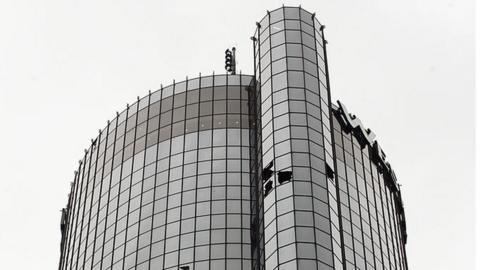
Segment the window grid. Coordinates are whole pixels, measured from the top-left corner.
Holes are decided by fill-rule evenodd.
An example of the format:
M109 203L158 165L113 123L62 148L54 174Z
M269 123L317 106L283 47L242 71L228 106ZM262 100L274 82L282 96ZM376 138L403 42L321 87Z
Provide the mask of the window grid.
M72 183L66 211L66 226L62 231L62 249L60 269L143 269L158 268L170 270L185 266L195 269L340 269L406 269L404 218L399 192L391 188L381 166L377 164L370 148L360 145L352 131L340 124L336 108L331 102L326 51L323 27L314 15L295 7L283 7L268 13L257 26L254 43L255 77L243 75L215 75L190 79L170 85L141 98L121 112L101 130L81 161ZM269 194L265 194L261 173L271 160L274 172L268 180L274 183ZM294 177L280 185L276 176L277 171L291 171Z

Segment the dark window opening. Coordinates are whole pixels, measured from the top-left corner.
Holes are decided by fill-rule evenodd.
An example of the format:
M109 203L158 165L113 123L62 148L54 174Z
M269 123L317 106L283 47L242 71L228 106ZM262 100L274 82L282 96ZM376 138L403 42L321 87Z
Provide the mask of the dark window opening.
M328 178L333 179L334 179L334 170L326 163L325 162L326 168L326 174Z
M273 166L273 161L272 161L263 169L262 173L262 177L263 181L265 181L269 179L273 174L273 171L271 170Z
M283 183L291 180L292 178L292 171L281 171L279 172L278 173L278 181L280 184L284 184Z
M273 188L273 180L272 182L271 180L267 182L264 186L264 196L266 196L270 193Z

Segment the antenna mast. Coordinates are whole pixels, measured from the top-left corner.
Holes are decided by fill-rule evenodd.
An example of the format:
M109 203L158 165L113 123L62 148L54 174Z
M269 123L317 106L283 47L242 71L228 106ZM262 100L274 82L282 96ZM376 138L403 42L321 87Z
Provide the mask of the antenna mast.
M229 74L234 75L236 74L236 61L235 54L236 50L235 47L232 47L232 49L227 49L225 52L225 69Z

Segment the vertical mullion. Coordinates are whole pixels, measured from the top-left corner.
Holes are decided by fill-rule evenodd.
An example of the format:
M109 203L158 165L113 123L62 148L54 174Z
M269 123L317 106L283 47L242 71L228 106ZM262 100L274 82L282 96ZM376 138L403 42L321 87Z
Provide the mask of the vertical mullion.
M223 162L225 163L225 177L227 172L228 168L227 156L228 152L228 144L227 140L228 140L227 134L228 122L228 111L229 107L228 105L229 97L228 76L228 72L226 72L225 78L226 98L225 102L226 102L225 135L225 158ZM224 213L225 226L224 230L225 240L224 244L225 246L224 254L225 260L225 269L227 269L227 248L228 244L227 237L228 237L227 232L228 228L227 199L227 179L225 178L225 197L224 201L222 202L225 206ZM214 105L215 93L214 88L212 88L212 106ZM212 110L212 115L214 115L214 106ZM213 178L213 171L212 173L212 180ZM213 143L212 146L213 147ZM213 148L212 149L213 152Z
M347 208L348 206L348 212L347 214L349 219L349 223L347 226L349 225L351 234L352 241L351 242L351 247L353 254L353 260L352 264L356 267L356 265L355 248L354 250L355 245L353 236L353 232L351 212L351 208L350 189L348 181L348 166L346 160L345 148L346 148L345 142L345 138L349 134L347 134L342 131L342 143L344 163L345 174L346 198L346 203L348 203ZM346 256L345 258L345 262L344 267L347 268L346 265ZM342 234L347 232L343 231Z
M355 156L355 149L353 141L355 139L353 135L351 136L352 142L352 151L354 171L355 175L356 193L357 193L359 213L358 214L360 221L360 228L362 244L364 264L365 270L367 267L365 245L365 241L363 229L362 214L363 211L362 208L360 201L359 180L357 174L357 169ZM360 158L362 158L362 153L360 150ZM353 230L352 232L352 237L353 235ZM353 227L353 222L352 225Z
M77 199L78 193L81 188L81 182L79 169L80 171L80 164L79 167L75 172L72 190L75 192L71 194L73 198L72 201L72 208L68 210L71 212L71 220L69 220L69 234L67 252L65 255L64 261L62 269L66 269L69 264L69 256L71 252L73 254L74 243L75 239L76 224L78 217L75 213L76 210L78 213L78 203ZM71 260L70 261L70 269L71 267Z
M256 262L257 269L253 270L259 270L265 266L265 239L263 213L264 209L263 200L263 182L261 183L262 187L261 189L262 193L259 192L259 182L261 181L259 175L259 165L263 163L263 157L259 163L258 158L262 152L262 136L261 127L262 129L261 113L259 105L261 109L261 91L262 79L261 72L262 74L261 59L261 42L260 37L261 31L261 27L260 23L256 23L257 28L258 60L258 84L257 82L257 78L255 78L255 88L252 92L253 98L252 104L255 114L253 120L255 130L253 131L255 140L253 154L254 152L254 165L257 174L253 178L255 185L254 197L256 201L255 204L255 211L256 229L263 233L256 235L255 244L258 243L257 252L257 264ZM260 212L262 212L262 224L260 224ZM260 204L260 198L262 198L261 205ZM263 252L263 262L262 259L262 250ZM261 114L258 114L259 110ZM264 241L261 244L260 241Z
M129 116L129 106L127 105L125 116L125 124L123 138L122 149L118 152L119 155L121 150L121 156L119 157L121 160L120 164L117 166L120 166L119 178L118 183L118 192L116 200L117 200L115 212L115 217L114 230L112 248L112 257L110 263L110 268L112 268L114 263L114 256L118 251L119 253L120 248L116 251L115 247L116 241L117 230L117 226L119 214L118 214L120 198L122 184L123 170L123 160L125 152L125 144L127 133L127 124ZM113 165L115 162L115 150L112 155L112 159ZM117 117L117 127L118 129L118 115ZM116 145L116 140L115 143ZM117 133L117 129L116 130Z
M370 166L370 161L366 161L363 154L361 154L364 177L364 180L367 204L367 211L368 217L371 242L372 246L372 250L371 250L373 258L373 265L375 269L377 268L376 264L375 255L374 248L375 250L375 245L373 239L372 221L371 218L370 199L368 194L368 190L367 175L368 171L366 170L366 166ZM370 173L369 171L370 175L369 177L371 178L371 170ZM366 255L365 257L365 261L367 261ZM372 189L372 193L374 193L373 188ZM369 162L368 163L368 164L365 163Z
M183 122L184 120L182 137L183 135L182 158L182 163L181 168L182 166L181 178L177 181L181 181L180 194L180 201L179 228L178 245L179 249L177 259L177 263L180 267L180 255L182 247L181 245L182 231L182 212L184 206L183 205L183 196L184 190L183 192L184 181L185 159L185 143L186 131L185 133L186 127L186 114L187 100L188 82L188 78L187 76L185 83L185 89L184 102L185 100L183 111ZM175 108L175 99L179 97L180 96L175 94L174 96L172 110L172 118L173 116L173 112Z
M240 268L243 269L245 268L245 262L244 245L247 244L243 241L244 231L244 213L243 204L246 199L243 195L243 188L244 190L243 181L244 176L243 169L244 160L243 151L243 147L244 143L243 138L243 121L244 113L242 105L243 100L242 97L242 91L244 91L242 80L242 73L240 72L239 78L240 100L239 98L240 108L240 120L239 124L240 148L240 188L239 186L240 192L240 224L241 222L240 231L240 248L241 246L240 255ZM227 167L227 178L228 176L228 165ZM227 159L228 157L228 149L227 151Z
M392 238L392 242L394 246L394 248L393 253L395 257L396 266L397 270L402 268L401 263L401 257L399 253L399 249L400 249L398 241L397 228L398 223L397 222L395 217L394 204L395 202L393 196L395 195L391 192L389 192L389 202L390 200L389 207L390 217Z
M97 172L96 174L97 169L99 152L98 145L95 144L97 143L92 143L90 150L92 153L96 150L95 158L95 162L93 174L92 185L91 197L89 206L88 223L86 230L87 235L85 241L85 249L84 253L83 264L82 264L84 267L87 260L88 242L90 234L90 228L92 212L93 208L92 208L94 201L94 197L97 179ZM93 262L93 257L94 249L92 251L92 260L90 264L91 266ZM98 217L98 212L97 210L96 217ZM101 192L100 191L99 194L99 198L101 194ZM93 242L93 247L91 248L94 248L94 244ZM101 188L101 184L100 187L98 188ZM90 172L90 167L89 170Z
M300 42L302 50L302 74L303 82L304 90L303 88L305 98L304 102L305 112L306 125L307 129L307 139L309 172L311 193L310 196L311 196L313 225L313 243L315 251L315 265L317 265L317 269L319 267L318 250L317 246L316 227L315 213L314 192L314 187L312 175L312 169L311 158L312 152L310 148L310 143L311 143L309 130L311 127L309 124L309 114L307 104L307 94L305 74L305 61L306 61L303 50L303 42L302 27L301 12L301 8L298 8L299 21L300 29L299 27ZM285 11L284 16L285 25L284 30L286 34L286 24ZM322 140L323 138L323 125L319 127L322 132ZM293 146L291 142L291 150L293 156ZM334 262L333 251L332 252L332 262ZM329 206L329 199L327 196L327 203ZM326 188L328 194L328 185ZM287 70L288 68L288 60L287 62ZM295 204L295 196L294 198L294 206ZM287 81L288 79L288 72L287 74ZM322 117L320 114L320 121ZM285 33L285 41L286 39L286 35ZM325 148L325 141L324 146ZM331 221L330 224L331 227Z
M356 181L356 179L349 179L348 174L348 170L349 168L347 163L345 161L346 177L346 184L348 192L349 212L350 220L349 224L350 223L352 242L352 248L354 259L354 264L356 268L360 268L356 265L361 263L357 261L356 251L355 248L356 244L355 242L356 238L354 236L354 228L353 230L354 225L352 217L352 201L354 201L351 194L356 193L356 191L354 190L350 190L350 185L349 181L354 180L352 181ZM350 134L346 134L351 145L351 149L352 153L351 155L353 160L353 164L355 164L355 160L353 152L354 152L353 147L353 142L354 138L351 132ZM355 168L351 168L354 172L355 175ZM344 152L345 150L345 143L344 145ZM354 177L356 178L356 174Z
M271 15L268 11L268 40L269 48L268 54L270 55L269 70L270 68L270 91L268 99L270 100L271 110L270 114L272 115L270 122L272 126L272 132L270 135L272 138L272 148L271 148L273 160L273 183L273 187L271 193L275 197L273 206L275 213L275 226L276 232L274 236L276 243L276 248L274 256L276 256L277 265L281 264L280 263L279 251L278 234L278 219L277 221L278 213L276 203L278 199L277 196L277 181L275 172L277 171L276 165L275 144L275 140L274 135L275 129L274 120L275 116L273 112L273 91L274 93L273 84L272 65L273 61L272 54L272 44L271 39L272 35L271 28ZM265 227L265 212L269 209L265 209L265 200L266 194L264 194L263 181L263 177L262 179L263 212L263 221ZM264 257L266 261L265 243L270 239L266 239L264 233ZM261 144L263 145L263 123L259 126L262 131L262 139ZM263 170L263 146L262 147L262 160L261 165ZM263 101L263 96L260 96L260 105ZM288 75L288 67L284 72ZM262 110L260 113L261 118L264 112ZM285 54L286 52L286 43L282 45L285 47ZM282 8L282 13L284 13L283 6ZM288 103L288 97L286 102ZM288 87L288 80L287 85Z
M212 215L213 203L212 199L213 197L213 144L213 124L214 126L213 117L213 90L215 86L215 75L213 72L212 79L212 87L211 85L212 91L212 114L208 117L211 117L211 124L212 122L210 133L211 131L210 148L210 174L209 172L210 180L210 203L209 205L210 209L210 213L209 220L210 218L209 239L209 266L212 267L212 234L212 227L213 213ZM202 92L199 93L200 97L200 102L201 100L201 96ZM201 106L201 101L198 105ZM202 90L200 91L203 91L203 87Z
M148 262L149 264L149 268L151 267L152 255L153 238L153 234L154 228L153 229L156 214L155 213L155 208L157 197L156 199L157 182L158 174L157 176L158 170L158 156L160 149L160 132L161 126L160 122L161 118L162 104L163 86L162 85L159 91L160 91L159 107L158 122L158 127L156 144L155 163L155 169L154 180L152 208L151 225L150 245L149 250L149 258ZM149 107L150 105L150 100L149 102Z
M395 227L394 226L395 232L395 238L397 245L397 251L399 259L399 263L400 269L406 269L405 264L404 266L405 260L404 256L403 258L402 249L402 244L403 246L401 239L400 228L399 230L400 223L398 219L398 213L396 209L396 201L393 197L394 201L392 205L393 218ZM396 197L396 194L391 195Z
M85 162L88 154L90 156L89 159L87 172L86 179L84 178L85 176L85 168L86 164L84 162L83 166L84 164L82 175L83 180L86 180L85 189L85 194L83 198L83 203L81 219L80 228L80 233L78 238L79 242L77 249L77 256L75 269L78 269L78 263L80 256L81 251L80 248L82 244L83 227L86 204L87 199L88 195L88 188L90 183L89 179L90 167L92 155L91 151L85 153Z
M115 119L115 127L112 146L112 156L110 161L112 165L111 165L109 177L109 188L107 198L106 207L106 211L104 231L103 239L102 243L103 243L102 247L101 256L102 258L100 262L100 268L101 270L104 262L104 257L106 236L107 231L108 227L107 226L109 218L109 214L110 198L112 187L111 185L113 176L112 176L114 168L114 160L117 136L118 122L119 115L117 112L117 116ZM105 149L104 156L106 160L108 145L108 135L110 132L110 121L108 124L106 141L105 142ZM111 253L113 257L114 250L114 246L112 247ZM120 188L120 179L118 184ZM112 242L114 240L115 233Z
M61 230L61 242L60 255L60 259L58 269L62 270L65 262L65 255L64 255L68 250L68 244L70 239L67 236L70 230L70 223L71 213L70 209L72 201L72 199L74 195L74 185L70 185L70 192L68 196L68 200L66 208L65 207L62 211L61 222L64 220L63 219L63 212L65 210L67 214L66 215L66 219L65 223L62 223L61 226L64 224L66 226L62 232Z
M258 99L258 85L261 85L261 74L260 51L260 25L257 21L254 36L252 37L254 62L254 70L253 87L250 83L248 96L249 142L249 165L250 173L249 177L250 189L250 225L251 251L251 266L252 270L259 270L261 258L260 253L261 246L260 243L260 235L263 234L263 224L260 228L259 214L261 209L259 203L258 184L259 180L258 171L258 148L262 145L258 143L259 136L258 131L259 118L257 113ZM258 62L258 72L257 69L257 60Z
M385 269L385 263L383 257L383 245L381 241L381 232L379 216L379 207L377 203L377 197L380 195L377 192L379 188L379 184L378 173L376 166L371 162L370 163L371 172L372 176L373 192L374 197L373 199L375 207L375 211L377 227L377 235L379 243L378 244L380 248L380 259L382 263L382 269ZM375 168L375 172L374 173L373 168Z
M169 195L170 177L171 167L170 169L171 161L172 145L173 123L174 100L175 87L176 85L174 79L172 86L172 101L170 123L169 122L170 128L169 144L168 165L167 181L166 183L167 187L166 188L166 203L165 218L164 239L164 244L163 242L164 248L163 267L161 268L165 268L165 264L166 254L165 253L167 240L168 214L169 210L168 205L170 194ZM159 129L160 131L160 126Z
M125 266L125 259L127 254L125 253L127 252L126 248L128 241L128 232L130 224L130 203L132 198L131 197L131 190L133 178L133 172L135 161L136 140L138 120L138 112L139 105L137 100L136 106L135 121L134 129L133 127L132 129L134 133L133 140L132 145L133 143L133 149L132 160L130 168L130 173L128 177L129 179L129 188L124 192L128 192L129 196L128 197L127 207L125 235L123 250L124 255L122 259L122 268L126 267ZM128 120L128 116L125 121L126 121L126 127L127 129ZM123 163L124 161L122 156L122 158L122 166L123 168ZM126 147L124 144L123 152ZM125 132L125 138L126 136L126 132ZM120 195L119 193L119 197L120 199ZM119 207L121 206L116 206Z
M324 65L326 81L328 107L328 111L330 131L332 150L332 157L334 168L332 169L336 172L334 174L335 188L337 201L336 201L338 221L339 223L339 228L338 228L340 237L341 253L342 258L340 258L343 265L343 269L346 269L345 256L345 248L343 230L343 222L341 205L340 198L339 181L337 173L337 161L336 157L334 132L333 119L333 113L332 109L331 96L328 67L326 46L326 42L323 30L324 28L322 24L320 27L323 47L323 53ZM316 39L317 41L315 26L316 21L313 15L313 21L315 48L316 56L319 55L317 44ZM320 72L318 68L319 65L317 56L317 78L320 79L319 72ZM322 106L321 92L319 88L320 106ZM333 248L333 238L332 240L332 250ZM322 129L323 127L323 120L322 122ZM334 256L334 262L335 260L335 254ZM340 134L342 133L340 130Z
M384 234L386 246L386 251L382 254L386 254L388 259L388 268L391 269L390 255L389 250L389 245L387 231L387 226L385 213L384 200L384 188L385 182L381 174L378 171L379 189L380 196L381 202L381 207L383 220L384 230Z
M202 80L201 74L199 74L198 93L198 98L196 102L198 104L197 109L196 122L197 120L196 143L196 160L195 158L196 165L194 177L195 177L195 210L193 223L194 223L193 227L194 231L193 248L193 259L194 263L193 267L195 268L196 257L197 237L197 221L198 215L197 211L198 205L198 181L199 153L199 145L200 123L200 93L202 86ZM187 94L186 100L188 101L188 96ZM188 104L188 102L186 102L186 107ZM188 92L188 88L187 86L187 90ZM194 104L196 103L191 103Z
M395 209L397 224L396 222L397 228L398 237L399 245L399 251L401 259L402 269L408 269L407 260L405 252L405 244L402 232L401 225L402 227L400 219L401 212L398 212L397 201L394 208ZM399 196L397 193L395 196Z
M382 216L382 220L378 219L379 229L379 241L382 248L381 257L382 255L382 263L385 270L386 266L388 265L388 269L390 269L390 266L389 261L385 261L385 257L384 254L388 254L388 246L385 246L382 242L382 237L385 239L386 235L385 236L386 232L383 235L382 234L380 224L381 226L381 222L383 222L384 230L386 231L385 225L383 208L382 191L381 187L382 183L380 182L384 179L380 178L380 174L377 167L376 175L377 179L377 181L376 185L377 185L379 205L377 205L377 210Z
M142 217L143 199L144 189L145 171L146 155L148 132L150 113L150 107L151 91L149 91L148 98L147 107L146 105L147 110L147 114L145 122L146 122L144 140L145 142L143 158L142 174L141 187L140 198L139 217L138 221L137 240L136 250L135 261L134 265L136 266L138 263L138 257L139 245L140 233ZM138 101L137 110L137 114L138 114L138 113L140 109L140 100ZM137 116L137 120L138 119L138 115Z
M77 195L78 193L78 199L76 200L77 210L75 221L75 230L73 233L72 237L73 239L71 256L70 265L70 269L73 269L74 265L76 268L76 260L74 263L74 258L76 254L77 252L78 254L78 248L76 248L78 236L80 232L78 231L77 233L77 230L82 230L77 227L81 226L81 219L79 219L80 211L82 209L82 205L81 200L82 202L83 194L82 190L84 180L83 176L84 172L84 164L86 161L86 155L84 155L83 161L81 160L79 161L78 182L79 180Z
M101 166L102 165L101 171L102 170L100 182L99 187L98 205L96 215L94 238L94 240L92 250L92 262L91 264L93 269L94 265L95 252L97 237L98 225L100 208L101 204L102 194L103 181L105 181L104 176L105 165L106 157L105 152L104 150L103 155ZM97 163L98 163L98 153L101 151L101 146L102 134L100 130L97 140ZM106 133L107 135L105 139L105 148L106 148L108 141L108 131L109 127L107 125L107 129ZM97 164L96 163L95 170L95 175L97 172L97 168L96 170L98 164Z
M386 201L386 205L388 217L388 222L390 234L391 248L393 257L394 258L390 260L393 261L394 264L396 269L397 269L397 260L395 252L395 246L393 233L392 229L393 223L392 223L390 210L391 202L392 202L390 198L389 188L385 185L384 188L384 192ZM389 254L390 256L390 252L389 250Z
M132 143L133 145L133 149L132 160L130 170L130 174L128 177L130 181L129 180L129 184L128 193L129 193L127 207L126 224L125 233L125 237L123 249L124 249L122 261L123 269L125 266L125 260L127 256L126 255L127 250L126 249L128 241L128 232L130 224L130 203L132 198L131 197L131 192L133 177L133 171L135 163L136 158L135 158L137 130L138 124L139 103L137 98L136 108L135 119L135 124L133 129L132 127L132 129L134 133L134 138ZM128 122L128 118L127 118L126 122L127 124ZM122 165L123 163L124 162L122 158ZM124 148L125 150L125 146L124 144ZM119 193L119 197L120 199L120 195Z
M239 148L240 152L239 154L240 158L239 163L240 161L240 166L239 177L240 181L239 185L240 185L239 189L240 195L239 193L240 215L240 268L243 269L244 261L244 257L243 246L244 248L243 233L244 229L243 224L244 217L243 206L243 181L242 183L243 177L243 134L242 130L243 125L242 124L243 120L242 93L243 90L242 85L242 75L240 71L239 78L239 88L240 92L239 99L240 112L239 121ZM227 165L227 172L226 177L228 177L228 162ZM227 147L227 154L226 158L229 159L228 151ZM228 110L227 112L227 120L228 118ZM227 91L228 94L228 88ZM228 139L228 133L227 136Z

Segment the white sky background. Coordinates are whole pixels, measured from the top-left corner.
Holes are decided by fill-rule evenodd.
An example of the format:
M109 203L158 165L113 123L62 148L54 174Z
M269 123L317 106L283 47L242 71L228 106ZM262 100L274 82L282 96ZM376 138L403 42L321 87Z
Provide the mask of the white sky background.
M252 74L252 45L249 38L254 32L255 24L270 10L281 6L282 2L274 1L35 1L2 0L0 7L0 269L56 269L59 257L60 229L60 209L65 206L73 173L90 141L114 114L160 85L201 74L223 73L224 49L236 45L239 69ZM407 253L410 269L473 269L474 243L474 1L434 0L412 0L336 1L301 1L302 7L316 14L326 26L327 47L333 99L340 99L376 133L401 183L408 230ZM284 1L286 5L298 5L299 1Z

